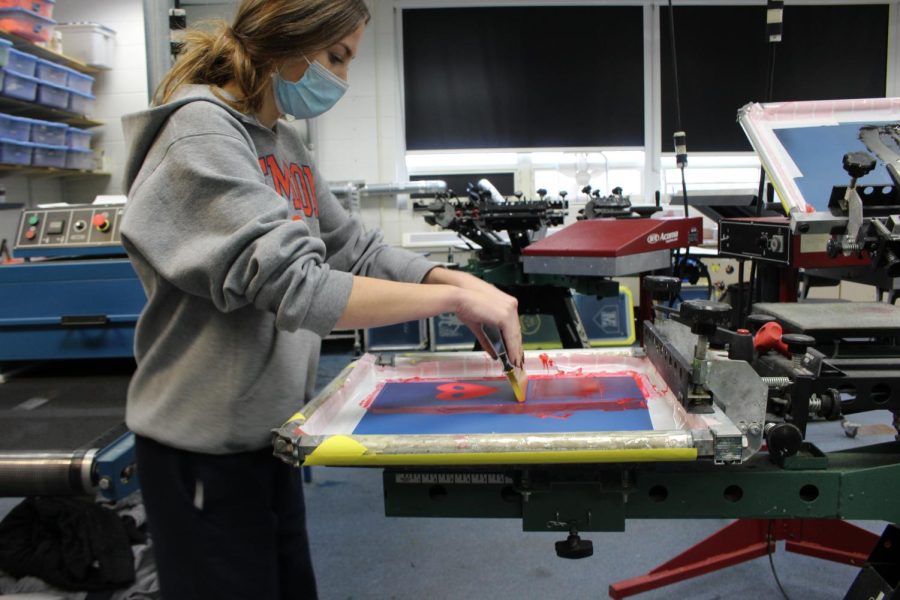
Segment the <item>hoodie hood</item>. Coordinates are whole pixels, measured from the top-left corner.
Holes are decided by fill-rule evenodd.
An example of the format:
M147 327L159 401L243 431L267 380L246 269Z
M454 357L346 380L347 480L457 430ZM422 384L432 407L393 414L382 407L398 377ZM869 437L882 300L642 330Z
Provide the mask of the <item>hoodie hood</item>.
M214 94L210 85L185 85L176 90L173 99L166 104L123 116L122 123L127 151L124 179L125 193L130 190L140 171L145 159L158 135L172 114L187 104L200 101L212 103L222 107L237 119L250 126L263 127L254 116L248 115L234 109Z

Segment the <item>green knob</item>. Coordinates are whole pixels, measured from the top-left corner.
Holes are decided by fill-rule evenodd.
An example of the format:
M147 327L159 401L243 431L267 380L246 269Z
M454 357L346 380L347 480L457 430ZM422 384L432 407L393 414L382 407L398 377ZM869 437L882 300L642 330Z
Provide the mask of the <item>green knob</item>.
M33 226L38 224L40 221L39 217L37 214L33 214L29 216L28 220L28 224Z

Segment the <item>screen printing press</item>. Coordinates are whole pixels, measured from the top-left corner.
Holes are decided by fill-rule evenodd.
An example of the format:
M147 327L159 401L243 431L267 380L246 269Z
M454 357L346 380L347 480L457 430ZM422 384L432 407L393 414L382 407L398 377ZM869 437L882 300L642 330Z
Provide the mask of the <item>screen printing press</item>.
M114 501L136 491L138 484L134 469L133 436L124 425L127 386L134 368L133 349L135 323L146 300L142 287L121 246L118 228L122 207L115 204L61 205L22 211L13 251L18 261L0 265L0 417L4 432L0 439L0 496L97 494Z
M643 348L527 352L528 400L517 404L496 362L479 353L413 354L382 359L367 355L346 369L312 402L274 433L275 454L292 465L384 467L385 514L392 517L522 518L524 530L569 532L556 546L558 556L577 559L592 554L592 544L579 535L587 531L624 531L627 518L739 518L713 552L717 568L766 554L773 539L790 539L789 550L862 566L879 539L841 519L873 519L897 522L900 516L894 493L900 472L900 448L894 443L826 455L803 440L809 419L878 408L900 413L900 390L896 368L883 365L879 376L889 392L876 398L877 404L847 402L826 392L836 386L865 385L872 372L834 382L842 376L811 350L812 341L784 336L797 358L782 360L776 351L755 351L749 332L731 332L717 325L731 318L726 305L690 300L677 312L657 304L655 321L645 323ZM694 549L677 566L610 587L611 597L624 597L711 570L710 551Z
M389 517L521 518L525 530L567 532L554 549L561 558L584 558L594 551L583 531L624 531L627 519L737 519L734 523L647 574L609 586L610 597L622 598L770 553L781 539L789 551L863 567L845 598L894 598L900 579L900 505L900 440L825 454L805 438L809 422L880 410L896 431L900 424L900 309L888 303L796 302L796 271L801 268L858 269L889 285L900 269L900 143L900 98L747 106L741 113L741 122L786 210L780 221L734 219L720 224L720 253L743 259L775 262L773 302L765 290L735 328L729 305L691 300L672 310L680 280L656 275L642 277L642 292L656 303L644 322L641 347L527 352L528 400L516 404L497 364L480 355L422 354L361 359L338 377L319 397L272 434L275 454L291 465L383 467L385 511ZM494 283L514 280L526 296L528 282L554 276L562 287L582 278L599 278L669 266L671 250L656 254L653 246L670 238L677 247L698 243L690 220L635 219L630 221L584 220L541 240L530 238L515 251L489 256L483 243L478 273ZM489 202L476 192L468 204L433 204L434 224L488 238L496 228L486 215L536 210L537 204ZM856 519L889 522L881 538L846 521ZM860 141L876 158L860 155Z

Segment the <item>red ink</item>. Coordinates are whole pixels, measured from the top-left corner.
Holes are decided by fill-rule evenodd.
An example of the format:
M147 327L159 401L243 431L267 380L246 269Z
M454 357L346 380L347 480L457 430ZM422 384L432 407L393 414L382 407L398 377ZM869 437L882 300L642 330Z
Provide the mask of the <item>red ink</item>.
M374 391L361 401L359 402L359 406L365 409L369 409L375 399L381 392L384 386L382 383L376 386Z
M555 366L555 362L549 358L549 355L545 353L540 353L539 357L545 369L549 369Z
M493 404L449 405L445 406L412 406L385 408L373 407L369 409L372 414L429 414L433 415L485 413L490 414L518 415L522 414L545 418L568 419L575 411L596 410L607 412L613 412L643 409L647 408L647 402L642 398L623 398L613 401L591 400L545 403L536 402Z
M467 383L451 383L437 386L437 390L442 393L436 395L436 399L441 400L454 400L452 401L467 400L492 394L497 392L497 388L475 384Z

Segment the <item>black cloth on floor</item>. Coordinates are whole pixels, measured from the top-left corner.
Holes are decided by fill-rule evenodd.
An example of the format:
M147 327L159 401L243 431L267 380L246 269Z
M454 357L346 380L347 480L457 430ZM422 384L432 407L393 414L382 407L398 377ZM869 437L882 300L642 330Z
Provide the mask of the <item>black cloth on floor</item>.
M135 581L134 560L131 545L135 531L133 525L129 528L116 513L92 501L77 498L57 497L32 497L26 499L12 510L0 524L0 569L17 578L32 575L62 589L84 591L112 590L127 586Z

